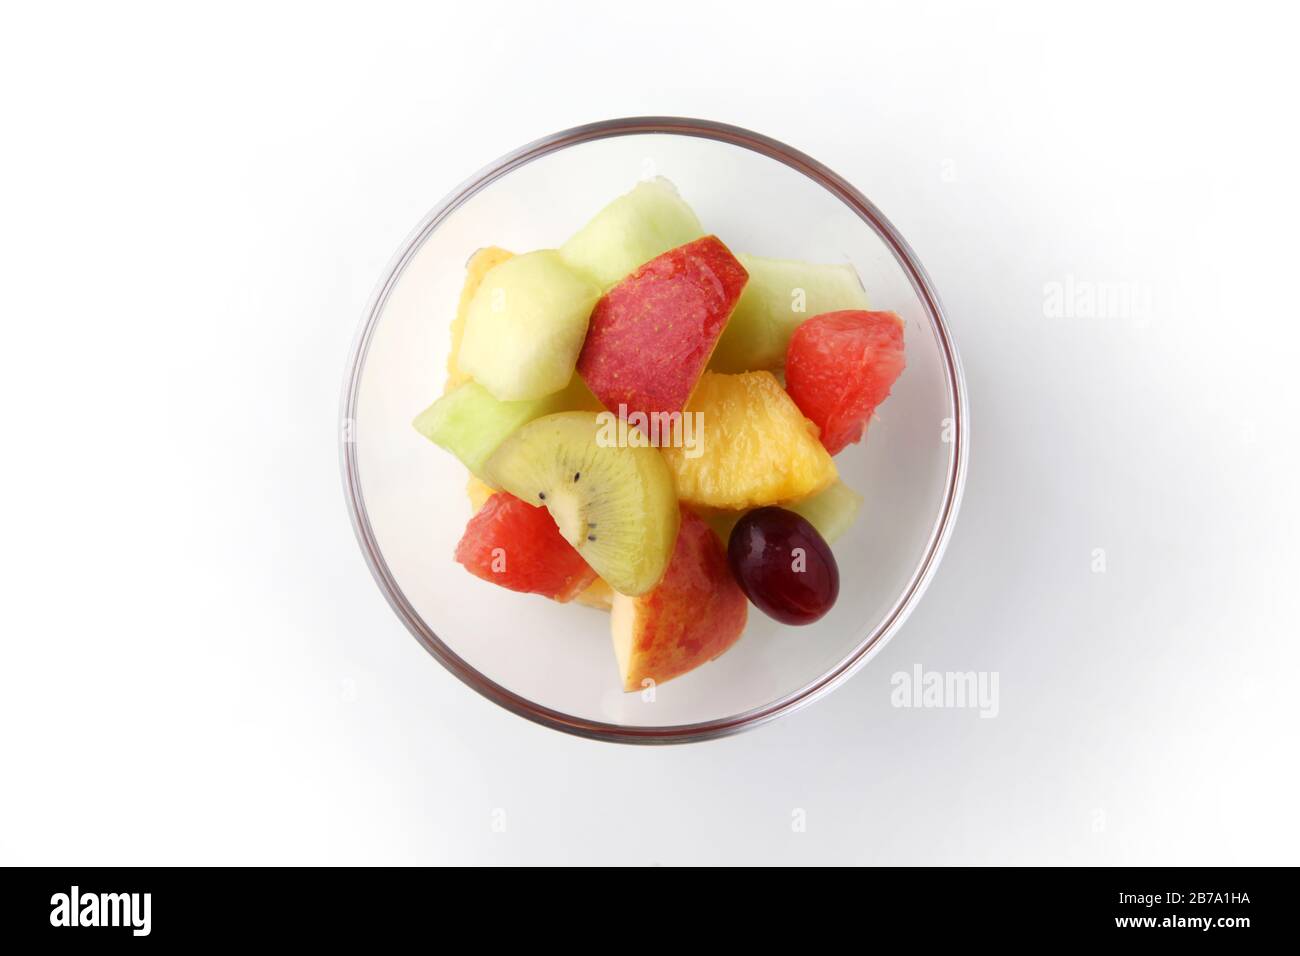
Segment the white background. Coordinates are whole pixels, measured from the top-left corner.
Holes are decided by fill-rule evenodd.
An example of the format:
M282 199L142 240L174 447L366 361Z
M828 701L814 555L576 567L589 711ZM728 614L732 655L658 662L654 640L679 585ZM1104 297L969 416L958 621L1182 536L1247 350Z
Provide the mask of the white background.
M0 863L1293 863L1297 860L1297 450L1295 30L1266 7L1108 4L982 6L781 4L720 10L696 1L546 7L542 4L27 5L6 11L0 37L0 296L5 495L0 575ZM940 288L967 371L974 421L970 479L954 539L932 587L905 629L866 669L825 700L753 733L687 748L626 748L565 737L501 712L447 675L403 629L368 576L346 517L337 466L337 399L347 353L371 288L406 233L451 187L497 156L541 135L594 119L653 113L708 117L755 129L809 152L862 188L908 237ZM999 673L1000 715L891 707L889 675L914 666ZM1044 287L1070 279L1149 292L1153 307L1094 317L1049 315Z

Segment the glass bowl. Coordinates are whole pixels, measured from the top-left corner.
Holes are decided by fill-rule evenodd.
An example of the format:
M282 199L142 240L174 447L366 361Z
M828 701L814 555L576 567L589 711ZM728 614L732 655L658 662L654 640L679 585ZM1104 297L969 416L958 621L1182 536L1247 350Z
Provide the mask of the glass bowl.
M630 743L692 742L749 729L811 702L856 672L897 631L928 585L951 532L963 487L969 439L968 412L959 362L931 282L903 238L863 195L823 165L784 144L743 129L701 120L653 117L612 120L559 132L502 157L454 190L411 234L392 261L367 308L347 372L342 401L341 462L347 502L362 551L385 597L412 634L444 666L476 691L518 715L555 729L591 738ZM834 546L841 575L840 600L822 620L801 629L781 625L752 608L746 634L722 657L645 694L621 692L606 612L508 591L468 575L451 557L470 513L464 466L415 432L410 420L442 392L451 321L470 254L492 244L520 252L558 246L610 200L653 175L670 178L708 230L739 251L780 258L850 263L858 270L874 308L896 311L905 321L907 367L861 443L836 456L842 479L866 498L858 521Z

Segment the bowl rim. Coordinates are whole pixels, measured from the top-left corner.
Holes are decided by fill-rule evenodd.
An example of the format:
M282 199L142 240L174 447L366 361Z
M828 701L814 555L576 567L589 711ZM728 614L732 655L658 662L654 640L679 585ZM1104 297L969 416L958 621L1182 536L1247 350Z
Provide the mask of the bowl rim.
M570 128L534 141L494 161L457 186L413 230L390 261L367 306L351 350L341 396L340 459L344 492L352 524L364 557L384 597L415 638L447 670L478 693L512 713L552 729L595 740L643 744L686 743L718 738L754 728L800 709L830 692L867 663L901 627L930 583L950 539L966 480L970 428L968 401L961 364L934 284L909 245L875 205L844 179L809 156L777 140L740 127L696 118L650 116L613 119ZM544 707L500 685L470 665L441 640L415 610L398 585L382 555L369 520L361 488L355 429L357 396L372 337L388 299L407 266L431 233L472 196L520 166L571 146L605 138L644 134L664 134L704 138L751 150L799 171L840 199L886 243L921 300L941 348L953 411L952 445L943 503L923 555L905 588L883 619L851 652L821 676L784 697L736 715L692 724L657 726L628 726L589 720Z

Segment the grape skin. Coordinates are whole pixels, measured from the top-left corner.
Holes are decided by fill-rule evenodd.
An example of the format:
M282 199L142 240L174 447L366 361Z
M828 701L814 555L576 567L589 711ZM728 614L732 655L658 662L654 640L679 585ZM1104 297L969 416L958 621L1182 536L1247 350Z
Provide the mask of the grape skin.
M812 525L802 517L786 509L770 506L748 512L736 525L728 540L728 559L734 575L751 602L766 614L785 624L804 625L815 622L829 611L837 599L839 588L838 567L830 547Z

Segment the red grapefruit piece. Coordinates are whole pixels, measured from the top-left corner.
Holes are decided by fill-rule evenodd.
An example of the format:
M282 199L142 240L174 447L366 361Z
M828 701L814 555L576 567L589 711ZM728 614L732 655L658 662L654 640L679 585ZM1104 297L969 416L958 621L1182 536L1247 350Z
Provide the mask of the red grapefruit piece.
M494 493L469 522L455 552L455 559L476 576L514 591L540 594L561 602L569 601L594 581L597 575L574 548L565 540L545 507L535 507L505 492Z
M821 442L831 455L860 440L873 411L888 397L891 388L905 366L902 320L895 313L851 310L821 314L805 321L793 332L786 358L786 389L803 414L819 426Z

